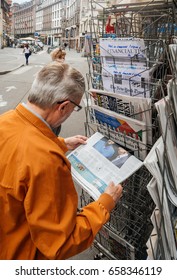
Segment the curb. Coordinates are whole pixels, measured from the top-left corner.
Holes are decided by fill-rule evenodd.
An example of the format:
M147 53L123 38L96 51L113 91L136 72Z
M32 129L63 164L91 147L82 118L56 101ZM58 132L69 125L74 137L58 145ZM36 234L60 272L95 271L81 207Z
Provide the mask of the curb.
M20 65L12 69L3 71L0 71L0 75L3 75L18 69L24 66L24 64L20 64Z

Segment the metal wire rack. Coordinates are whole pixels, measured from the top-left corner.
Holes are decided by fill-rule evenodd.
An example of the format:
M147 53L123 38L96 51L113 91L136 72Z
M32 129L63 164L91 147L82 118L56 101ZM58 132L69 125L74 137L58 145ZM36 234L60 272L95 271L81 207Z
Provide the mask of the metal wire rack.
M152 224L150 220L150 217L155 206L146 188L147 183L151 180L151 175L145 167L143 167L135 173L124 182L124 193L122 198L115 208L112 212L109 222L104 227L97 235L95 240L95 244L97 248L105 248L105 254L110 257L114 259L145 259L147 255L146 250L146 243L152 230ZM93 200L83 189L80 198L81 203L81 207L93 201Z
M177 1L152 1L154 0L140 3L122 4L122 2L109 8L103 8L96 18L93 12L90 21L90 34L87 42L89 49L87 56L89 72L86 76L88 87L93 89L104 90L103 81L104 77L102 73L103 67L103 61L100 55L99 42L99 37L106 38L126 37L137 38L143 38L145 43L144 52L146 56L146 60L142 61L149 70L151 75L149 83L144 82L144 88L148 89L152 104L150 109L151 113L151 126L146 129L147 135L151 130L152 136L152 142L143 145L136 139L133 140L136 148L133 150L127 145L128 137L98 121L94 121L93 111L90 106L91 102L90 92L86 91L85 95L87 104L85 109L86 117L85 130L87 135L91 135L97 130L112 140L120 144L118 140L119 136L123 139L121 145L137 157L141 159L141 151L144 150L148 154L156 141L161 136L161 132L158 115L154 105L159 100L163 98L167 95L167 87L168 81L172 78L176 80L176 58L172 59L169 54L169 45L177 35ZM152 251L152 259L166 259L166 254L164 251L162 232L165 232L165 223L163 218L164 212L162 198L160 209L156 209L156 206L147 189L147 185L151 181L152 176L146 168L143 167L124 182L124 192L123 197L112 212L111 217L109 221L96 236L94 244L97 249L108 259L122 259L126 260L135 259L147 259L147 242ZM176 209L169 200L168 205L171 216L171 223L177 227ZM108 35L105 30L107 19L111 15L113 21L114 33ZM82 207L93 200L83 189L80 199ZM127 112L125 109L120 112L120 107L113 106L111 109L126 116ZM133 65L140 61L137 55L130 58L130 64ZM117 63L117 58L109 55L107 62L113 63ZM128 112L130 118L139 118L136 114ZM115 80L112 76L113 92L115 92ZM167 247L171 256L172 256L169 242L167 241ZM129 80L130 90L132 86L133 75ZM157 215L161 214L160 225L158 221ZM177 228L174 232L177 241ZM163 189L166 185L163 181ZM154 234L153 230L154 226L156 230ZM143 95L146 97L146 90ZM94 1L90 1L92 6ZM156 243L155 250L153 244Z

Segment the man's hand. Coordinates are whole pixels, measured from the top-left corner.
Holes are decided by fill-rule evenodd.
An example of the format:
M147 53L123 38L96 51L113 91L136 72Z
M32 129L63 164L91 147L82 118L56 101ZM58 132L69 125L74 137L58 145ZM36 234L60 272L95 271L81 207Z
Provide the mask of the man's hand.
M86 140L89 138L86 137L81 135L77 135L72 137L66 138L65 139L65 143L68 149L69 150L73 150L78 147L78 146L82 144L86 144Z
M122 193L123 189L121 185L120 184L116 185L112 182L111 181L105 190L105 193L109 194L113 199L116 204L120 199L122 197Z

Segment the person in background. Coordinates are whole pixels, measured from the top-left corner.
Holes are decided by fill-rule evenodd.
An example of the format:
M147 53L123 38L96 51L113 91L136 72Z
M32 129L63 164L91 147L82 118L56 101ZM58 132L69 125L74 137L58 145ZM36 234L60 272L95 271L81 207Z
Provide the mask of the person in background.
M60 48L57 48L53 50L50 55L51 55L52 60L55 61L61 62L61 63L65 61L66 52Z
M85 90L85 82L81 73L67 64L54 61L43 67L38 73L33 83L26 103L19 104L16 108L5 113L0 116L0 156L1 160L0 167L0 260L29 260L44 259L57 260L69 258L87 249L92 243L97 233L110 218L110 213L122 195L122 186L110 182L104 193L95 201L89 204L78 211L78 198L71 174L71 165L65 154L68 150L73 150L81 144L86 144L87 138L81 135L65 138L57 137L52 130L68 119L72 112L81 110L80 102Z
M62 63L66 62L65 61L66 52L60 48L57 48L53 50L50 55L51 55L52 61L56 61ZM58 136L61 130L61 125L57 126L59 127L53 128L53 132Z
M26 65L28 65L28 61L30 54L31 56L31 51L28 44L29 43L25 44L23 51L25 55L26 63Z

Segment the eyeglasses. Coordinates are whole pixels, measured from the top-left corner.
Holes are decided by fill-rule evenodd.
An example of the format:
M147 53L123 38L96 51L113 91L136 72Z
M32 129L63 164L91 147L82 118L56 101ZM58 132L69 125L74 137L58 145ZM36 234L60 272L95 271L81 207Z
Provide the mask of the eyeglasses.
M75 105L74 110L74 111L78 111L77 112L81 110L82 108L82 106L78 104L77 105L74 101L67 99L69 100L65 100L57 102L57 104L61 104L66 101L68 101Z

